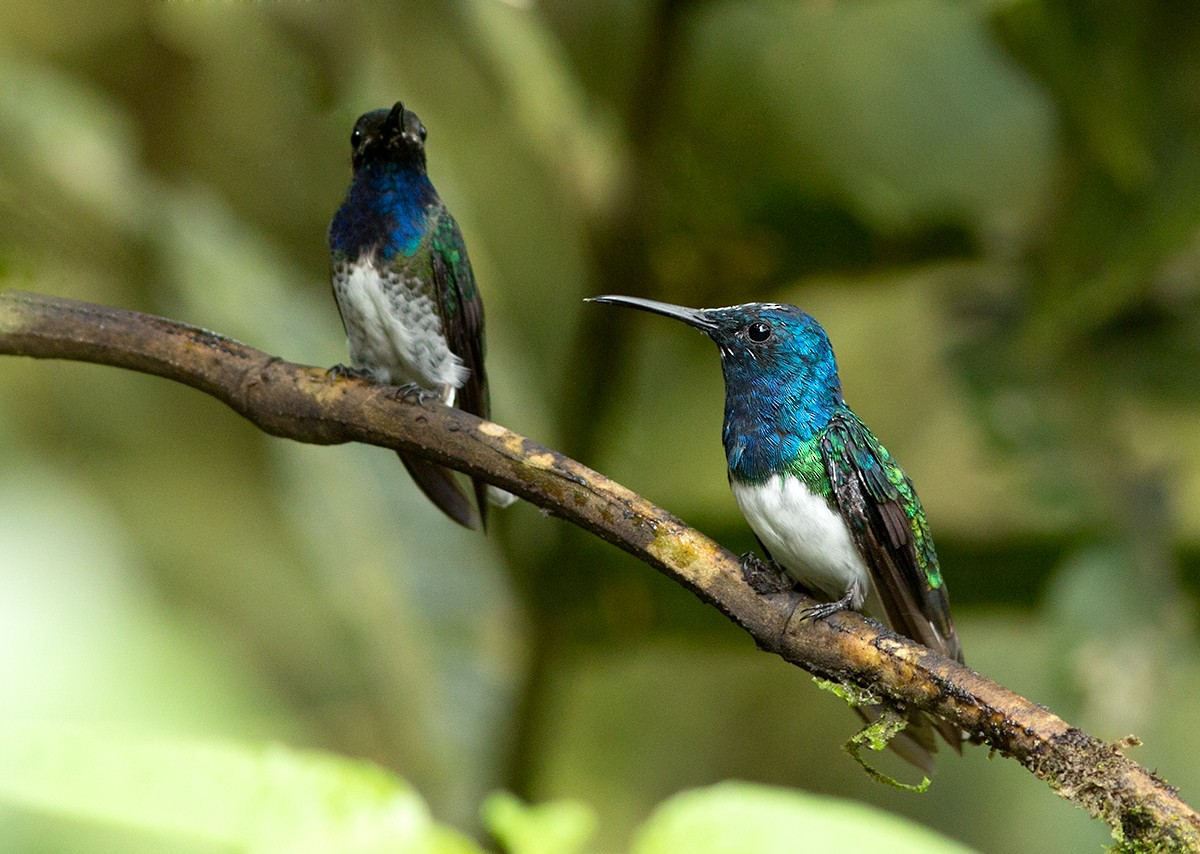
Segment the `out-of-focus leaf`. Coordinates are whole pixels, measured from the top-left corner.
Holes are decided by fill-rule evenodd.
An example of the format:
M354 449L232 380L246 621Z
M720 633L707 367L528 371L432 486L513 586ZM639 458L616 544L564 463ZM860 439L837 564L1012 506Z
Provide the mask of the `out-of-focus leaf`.
M162 741L97 729L48 725L20 725L10 722L0 726L0 800L65 815L130 825L191 840L206 840L256 854L330 854L370 854L402 851L417 854L464 854L480 850L449 831L437 831L423 801L406 783L374 766L319 753L296 751L279 745L254 748L239 745Z
M574 854L580 850L595 832L596 816L593 810L583 803L574 801L558 801L530 806L511 794L501 792L489 796L482 807L482 815L485 826L503 846L507 854Z
M791 854L797 850L828 851L863 854L885 851L897 854L965 854L972 849L913 822L858 803L805 793L743 783L729 783L677 795L661 806L639 832L632 850L633 854Z

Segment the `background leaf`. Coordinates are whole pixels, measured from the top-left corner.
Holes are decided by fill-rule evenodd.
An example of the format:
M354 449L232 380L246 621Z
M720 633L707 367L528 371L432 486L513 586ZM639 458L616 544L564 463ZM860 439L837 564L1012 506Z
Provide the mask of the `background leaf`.
M44 725L21 726L9 723L0 737L0 791L7 802L154 831L165 841L181 836L183 845L203 843L250 852L346 852L352 854L403 850L431 854L468 854L479 849L445 831L437 831L422 800L403 781L367 764L273 745L261 748L162 740L91 729Z
M669 854L688 851L698 854L769 854L794 851L799 844L808 850L835 850L849 852L956 852L964 854L970 849L907 821L863 805L825 797L742 783L725 783L707 789L681 793L656 810L638 836L632 854Z

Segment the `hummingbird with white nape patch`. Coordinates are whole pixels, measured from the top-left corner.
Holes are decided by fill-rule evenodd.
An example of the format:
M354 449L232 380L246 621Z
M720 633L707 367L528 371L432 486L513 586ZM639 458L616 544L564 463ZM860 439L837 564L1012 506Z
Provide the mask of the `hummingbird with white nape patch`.
M865 604L897 632L961 663L964 656L951 618L947 592L923 509L911 482L881 443L846 404L831 344L823 328L808 314L792 305L756 303L711 309L695 309L627 296L599 296L590 301L631 307L677 319L707 334L719 347L726 391L723 437L730 485L737 504L769 557L786 575L824 601L801 612L802 618L820 619L844 609L862 610ZM932 769L933 727L959 752L963 733L950 723L914 713L906 730L891 743L900 755L927 770Z

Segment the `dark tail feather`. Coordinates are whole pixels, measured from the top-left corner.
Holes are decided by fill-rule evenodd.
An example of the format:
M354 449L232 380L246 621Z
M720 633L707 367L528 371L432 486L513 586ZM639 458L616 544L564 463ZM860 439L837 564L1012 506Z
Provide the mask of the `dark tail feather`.
M928 719L949 745L961 756L963 751L962 745L964 738L964 732L950 722L943 719L930 716ZM981 741L972 739L972 743L982 743Z
M902 584L899 573L885 573L878 576L883 610L892 629L898 633L916 641L936 652L963 663L963 652L953 625L949 619L949 607L944 588L934 588L926 594L928 601L924 611L911 594L910 589ZM910 725L903 733L922 732L930 748L935 747L932 736L934 728L961 756L964 733L949 721L915 712L910 718ZM941 625L936 624L926 613L946 615ZM887 595L882 595L883 586L888 586Z
M479 521L479 527L485 534L487 530L488 502L487 493L488 487L487 483L481 480L475 479L473 483L474 492Z
M460 486L451 470L439 465L420 458L399 454L401 460L411 476L426 497L455 522L469 529L478 529L482 523L471 506L470 500ZM481 500L479 504L481 518L485 513L485 503ZM476 481L476 494L478 499L480 493L481 485Z

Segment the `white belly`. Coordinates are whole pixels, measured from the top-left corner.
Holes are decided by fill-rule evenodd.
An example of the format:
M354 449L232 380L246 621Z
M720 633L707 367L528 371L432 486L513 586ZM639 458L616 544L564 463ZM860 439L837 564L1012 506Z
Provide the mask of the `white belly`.
M379 381L398 385L413 383L441 394L447 404L453 405L456 389L465 382L468 372L461 359L450 351L442 330L441 316L427 288L420 282L392 273L381 273L369 260L335 269L333 276L334 291L345 324L352 366L368 371Z
M870 588L869 570L858 552L842 519L831 510L825 499L811 492L802 480L796 477L775 475L762 485L752 485L731 481L731 487L736 501L751 527L775 560L793 579L834 601L850 591L854 591L852 607L860 608Z

